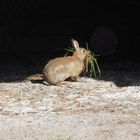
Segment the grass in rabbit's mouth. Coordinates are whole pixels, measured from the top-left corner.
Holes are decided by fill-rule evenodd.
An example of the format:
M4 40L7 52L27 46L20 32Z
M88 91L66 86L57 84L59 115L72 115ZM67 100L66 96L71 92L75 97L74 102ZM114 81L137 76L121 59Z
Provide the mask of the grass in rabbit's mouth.
M89 73L89 76L93 78L100 78L101 74L101 72L96 58L95 57L94 52L93 54L90 50L85 59L85 68L84 72L87 73Z
M97 55L93 55L95 54L89 50L88 49L88 45L86 42L87 50L88 52L86 57L85 60L85 66L84 73L89 73L89 76L93 78L100 78L101 74L100 68L97 61L96 56ZM65 49L67 51L65 55L66 57L69 53L73 53L74 52L74 48L73 47L69 47Z

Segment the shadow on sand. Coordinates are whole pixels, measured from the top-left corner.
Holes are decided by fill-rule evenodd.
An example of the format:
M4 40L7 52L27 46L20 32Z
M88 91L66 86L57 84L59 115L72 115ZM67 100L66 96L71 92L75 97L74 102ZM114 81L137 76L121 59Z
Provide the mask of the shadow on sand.
M21 54L23 55L9 56L11 55L6 56L2 56L1 54L0 67L0 82L7 82L5 83L12 82L17 82L25 80L28 77L32 75L41 74L45 65L51 58L48 54L47 56L44 54L27 54L25 55ZM128 61L124 61L112 63L100 63L101 75L101 79L98 80L110 81L114 82L118 87L133 86L139 86L140 84L140 66L138 63L134 62L131 60L126 60ZM32 80L31 82L34 83L42 82L42 81L39 76L39 79Z

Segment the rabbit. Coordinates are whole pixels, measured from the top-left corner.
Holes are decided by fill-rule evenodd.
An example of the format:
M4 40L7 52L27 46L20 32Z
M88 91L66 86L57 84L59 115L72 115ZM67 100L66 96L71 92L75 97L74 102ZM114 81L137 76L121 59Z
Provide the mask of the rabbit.
M50 84L56 85L64 81L69 78L71 78L73 80L77 81L80 77L79 78L80 73L84 70L85 66L84 62L86 57L89 52L84 48L80 48L79 45L79 44L76 40L72 39L72 46L74 47L74 51L72 56L67 56L56 58L52 60L49 61L44 68L43 73L43 79L49 83Z

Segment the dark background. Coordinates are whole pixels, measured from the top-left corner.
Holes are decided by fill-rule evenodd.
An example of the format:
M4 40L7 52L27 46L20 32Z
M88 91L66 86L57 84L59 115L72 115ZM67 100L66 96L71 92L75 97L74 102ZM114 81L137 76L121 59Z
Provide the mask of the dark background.
M0 7L0 49L1 61L11 59L11 55L17 59L21 58L24 60L33 59L31 60L36 61L40 58L62 56L66 52L63 50L71 45L70 39L75 38L80 44L80 46L85 47L85 42L88 42L90 49L96 53L100 55L99 59L110 61L122 60L127 59L139 59L139 52L138 50L140 46L140 24L139 20L140 12L140 3L135 0L129 0L125 1L119 0L110 0L106 1L102 0L67 0L63 1L53 0L42 0L38 1L32 0L1 0Z

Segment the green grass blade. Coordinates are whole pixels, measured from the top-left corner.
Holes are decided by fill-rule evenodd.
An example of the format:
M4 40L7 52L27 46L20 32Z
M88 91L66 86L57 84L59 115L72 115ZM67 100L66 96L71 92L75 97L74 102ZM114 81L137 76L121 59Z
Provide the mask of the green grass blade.
M92 76L93 77L94 76L95 80L97 78L96 71L94 63L94 61L92 61L91 64Z
M65 48L66 51L73 52L74 50L75 49L69 48Z
M65 55L63 56L67 56L69 53L73 53L74 52L74 48L70 47L64 49L67 51Z
M97 59L95 59L94 62L97 68L98 73L99 75L99 79L101 76L101 72L99 66L97 62Z

